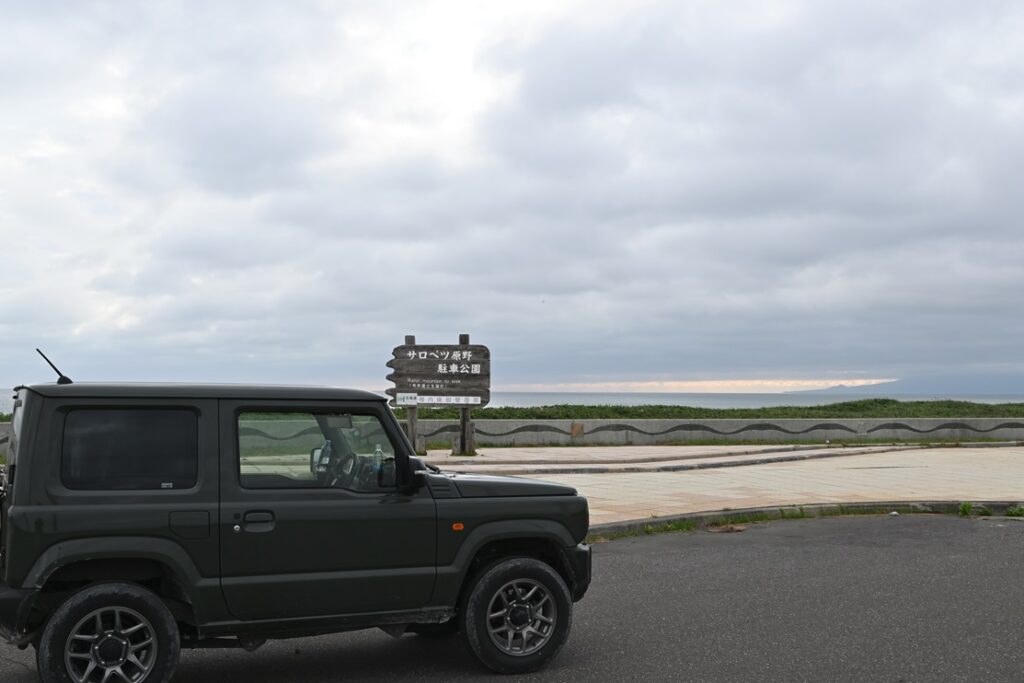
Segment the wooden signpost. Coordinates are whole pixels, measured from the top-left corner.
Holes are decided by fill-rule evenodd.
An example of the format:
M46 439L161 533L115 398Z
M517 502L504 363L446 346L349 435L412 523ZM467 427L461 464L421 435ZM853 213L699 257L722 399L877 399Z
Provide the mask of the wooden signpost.
M471 419L471 408L486 406L490 398L490 350L484 345L471 345L469 334L460 334L458 345L418 345L413 335L405 336L405 344L393 349L393 357L386 365L394 371L386 377L396 385L385 392L392 398L392 405L405 407L408 415L408 435L418 453L422 450L418 441L417 412L418 405L457 405L460 409L460 430L456 452L465 455L474 454L474 437Z

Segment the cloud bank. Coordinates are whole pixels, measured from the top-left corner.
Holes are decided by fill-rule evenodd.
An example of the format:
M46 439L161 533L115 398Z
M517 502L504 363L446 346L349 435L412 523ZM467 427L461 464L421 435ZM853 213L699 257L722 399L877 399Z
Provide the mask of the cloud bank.
M79 3L70 9L38 3L7 4L0 12L0 250L0 379L8 384L51 379L31 349L41 345L75 379L278 381L383 387L390 348L411 332L426 342L451 342L460 331L493 348L495 385L834 378L838 382L949 370L1024 371L1020 296L1024 282L1024 41L1024 10L1015 2L808 2L687 2L385 3Z

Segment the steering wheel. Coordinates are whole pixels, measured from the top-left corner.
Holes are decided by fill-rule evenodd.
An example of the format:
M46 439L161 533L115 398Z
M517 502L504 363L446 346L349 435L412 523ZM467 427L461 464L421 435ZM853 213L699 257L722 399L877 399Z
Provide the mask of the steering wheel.
M357 473L356 460L355 454L342 438L336 451L329 440L324 444L331 444L327 462L327 470L324 485L330 487L350 488L351 484Z

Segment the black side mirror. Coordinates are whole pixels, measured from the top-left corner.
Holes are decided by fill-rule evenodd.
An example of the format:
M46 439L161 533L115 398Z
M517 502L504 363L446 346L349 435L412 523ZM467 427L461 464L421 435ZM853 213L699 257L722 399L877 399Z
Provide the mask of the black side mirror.
M394 488L397 483L395 460L394 458L389 458L382 461L380 465L377 469L377 482L378 488Z
M427 471L425 466L416 458L410 458L403 469L399 484L403 492L409 494L414 493L427 485L425 475Z

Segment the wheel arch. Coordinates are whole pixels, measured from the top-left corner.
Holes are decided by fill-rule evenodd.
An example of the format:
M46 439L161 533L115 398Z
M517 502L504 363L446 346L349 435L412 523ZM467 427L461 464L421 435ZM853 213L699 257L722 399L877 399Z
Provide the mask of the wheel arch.
M196 567L182 547L168 540L140 537L124 537L105 539L80 539L64 542L51 547L36 560L23 585L38 591L36 610L43 617L66 597L88 585L119 581L134 583L150 590L163 599L176 618L186 623L199 624L200 615L196 611L197 600L195 594L203 582Z
M23 587L41 589L50 577L63 567L79 562L97 560L149 560L166 567L188 588L200 583L200 575L193 561L181 546L166 539L143 537L117 537L78 539L55 544L42 553L33 565L23 583Z
M509 557L532 557L548 564L557 572L571 589L574 581L573 573L563 549L575 545L572 535L564 525L551 520L510 520L484 524L474 529L461 547L452 567L438 569L438 597L441 602L460 606L470 584L479 573L496 562Z

